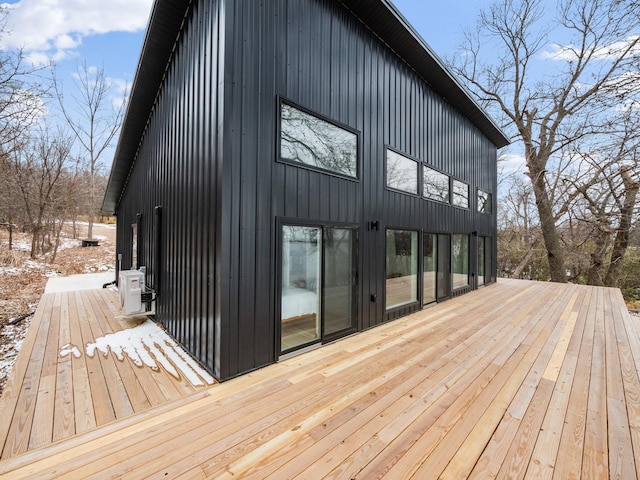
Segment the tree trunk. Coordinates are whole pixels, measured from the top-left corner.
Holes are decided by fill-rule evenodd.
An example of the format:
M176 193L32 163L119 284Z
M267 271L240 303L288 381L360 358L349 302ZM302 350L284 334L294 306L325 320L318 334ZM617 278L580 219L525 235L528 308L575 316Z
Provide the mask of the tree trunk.
M9 233L9 250L12 250L13 248L13 225L12 220L13 219L9 218L9 227L8 225Z
M55 241L53 251L50 260L51 265L55 262L60 244L60 238L62 229L64 225L64 219L66 215L66 210L63 214L62 218L57 224L54 220L55 237Z
M31 245L30 259L35 260L37 255L38 249L38 239L40 231L39 227L34 226L33 229Z
M96 176L95 167L95 160L92 154L91 164L90 177L90 191L89 208L88 231L87 237L92 240L93 236L94 212L95 196L95 191L96 187L95 182L95 174Z
M595 245L594 252L590 254L590 264L588 272L587 284L589 285L598 286L603 285L603 272L605 252L609 243L610 233L599 228L598 233L595 239Z
M639 182L634 182L629 173L629 168L620 170L625 189L624 201L621 210L620 221L614 241L609 267L604 282L605 286L612 287L617 287L622 270L624 257L629 243L632 215L640 186Z
M511 278L515 279L519 279L522 274L524 270L530 263L533 256L535 252L535 248L537 247L537 241L530 245L530 247L524 258L520 261L513 273L511 274Z
M538 164L543 163L534 158L529 158L527 162L529 169L529 174L532 184L537 208L545 247L547 251L547 255L549 267L550 278L552 282L567 283L564 254L559 238L553 213L552 204L547 191L545 179L545 168L540 168Z
M88 239L92 239L93 237L93 225L94 219L92 210L89 214L88 227L87 237Z

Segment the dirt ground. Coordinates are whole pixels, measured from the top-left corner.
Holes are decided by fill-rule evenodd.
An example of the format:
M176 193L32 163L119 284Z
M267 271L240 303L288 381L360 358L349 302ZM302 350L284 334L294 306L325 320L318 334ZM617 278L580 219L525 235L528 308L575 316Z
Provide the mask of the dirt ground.
M30 260L29 249L30 237L14 231L13 240L14 249L8 250L8 233L5 228L0 230L0 394L4 386L9 372L29 326L31 315L35 310L49 278L55 276L64 276L76 274L104 272L115 269L115 225L94 224L94 238L99 239L99 247L81 247L81 238L86 237L86 223L79 226L78 239L72 239L72 228L66 229L61 247L53 263L50 255L41 256L35 260Z

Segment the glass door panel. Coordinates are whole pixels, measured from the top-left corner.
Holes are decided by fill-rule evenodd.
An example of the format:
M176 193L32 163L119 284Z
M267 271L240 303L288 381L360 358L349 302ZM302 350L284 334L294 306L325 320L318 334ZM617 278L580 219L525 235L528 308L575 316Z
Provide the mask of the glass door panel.
M436 286L437 264L437 236L433 234L425 233L423 237L423 304L427 304L436 301Z
M282 279L281 302L281 351L291 350L304 345L313 343L320 339L321 311L321 273L322 229L317 227L291 226L284 225L282 232Z
M485 280L485 238L481 236L478 239L478 285L480 286L485 285L486 281Z
M440 234L438 237L438 247L437 256L438 260L437 265L437 296L439 300L448 298L451 294L451 260L450 239L450 235L446 234Z
M394 230L387 230L386 235L386 306L387 310L412 303L418 300L418 232L414 231Z
M324 257L323 296L324 302L323 323L323 337L329 337L339 332L352 328L355 324L355 290L357 277L356 272L355 251L356 233L353 229L326 228L324 236Z
M454 234L452 238L453 252L453 288L455 289L465 287L469 285L469 235Z

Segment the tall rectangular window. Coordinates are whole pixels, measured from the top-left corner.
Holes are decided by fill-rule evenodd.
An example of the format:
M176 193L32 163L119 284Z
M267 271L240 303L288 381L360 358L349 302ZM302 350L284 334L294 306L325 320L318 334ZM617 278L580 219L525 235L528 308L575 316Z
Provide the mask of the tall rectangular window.
M138 223L133 223L131 226L132 235L131 252L131 269L138 269L138 254L139 250L138 239Z
M486 281L485 276L485 237L479 236L478 239L478 285L480 286L485 285Z
M387 230L386 235L386 308L391 309L418 301L418 232L401 230Z
M468 184L458 180L453 179L453 195L452 202L454 206L465 208L469 208L469 188Z
M492 276L492 238L487 236L478 236L478 285L485 285L490 283L493 281Z
M449 176L426 166L423 166L423 196L428 199L442 202L449 203L450 199L450 193Z
M280 160L304 165L314 168L350 177L357 178L358 174L358 138L357 134L294 107L285 103L281 103L281 121Z
M423 234L423 303L426 304L436 301L436 292L437 258L437 235L428 233Z
M452 237L452 274L453 278L452 283L454 289L464 287L469 285L469 235L455 234Z
M482 213L491 214L492 212L492 194L481 189L478 189L477 196L477 206L478 212Z
M388 149L386 151L386 187L413 194L418 194L418 163L414 160Z

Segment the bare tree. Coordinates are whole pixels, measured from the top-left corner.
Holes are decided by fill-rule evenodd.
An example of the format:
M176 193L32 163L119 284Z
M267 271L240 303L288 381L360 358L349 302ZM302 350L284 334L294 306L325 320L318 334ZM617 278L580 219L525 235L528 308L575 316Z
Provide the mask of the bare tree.
M532 188L523 181L522 177L516 174L503 177L502 182L508 183L508 191L500 200L498 223L499 237L499 255L498 259L501 275L513 278L535 277L533 265L539 254L540 246L540 230L532 194Z
M111 95L114 85L105 75L103 68L88 67L85 63L77 68L77 73L74 77L74 91L71 102L65 101L61 83L54 74L54 86L60 108L68 125L78 141L86 160L89 173L89 186L88 211L89 223L87 237L92 239L94 218L97 210L98 191L96 183L96 179L104 165L101 161L103 154L111 145L120 128L125 108L126 95L122 96L115 104Z
M44 234L45 221L56 201L55 194L65 169L73 142L72 138L59 131L53 134L45 128L37 131L30 136L14 143L9 158L13 175L20 194L21 204L25 214L29 229L32 233L31 258L34 259L42 249Z
M559 0L557 4L538 0L497 0L489 9L481 13L478 30L466 34L462 54L453 69L471 85L479 101L500 114L506 128L514 132L524 145L527 173L532 185L552 281L566 282L565 256L557 222L560 215L551 192L558 179L550 178L551 163L574 142L611 128L611 113L619 104L636 95L639 87L640 36L637 31L639 12L631 3L614 0ZM564 46L554 46L552 38L564 39ZM545 71L540 64L542 58L546 58ZM557 5L555 16L549 12ZM485 48L491 52L490 56L485 56Z
M0 152L6 154L19 138L40 119L46 110L43 99L49 93L49 82L40 74L44 72L44 67L36 67L25 64L21 50L8 50L0 49ZM6 22L8 9L0 5L0 37L6 34Z
M631 229L633 224L632 219L636 209L636 203L640 187L640 183L636 172L635 179L631 174L629 168L624 168L620 171L623 187L623 194L616 199L620 207L619 223L614 240L609 267L604 282L605 286L618 287L620 278L622 273L623 262L629 243Z

